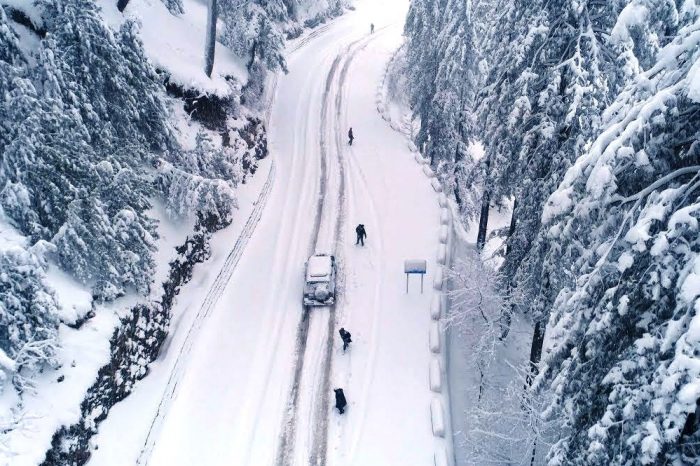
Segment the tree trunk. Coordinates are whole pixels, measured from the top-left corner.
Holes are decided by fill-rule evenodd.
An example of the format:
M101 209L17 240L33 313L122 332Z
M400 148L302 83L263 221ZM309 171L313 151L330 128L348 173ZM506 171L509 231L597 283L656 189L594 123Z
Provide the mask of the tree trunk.
M207 76L211 78L211 76L213 69L215 56L216 36L216 31L218 16L218 11L217 0L210 0L208 13L207 28L205 44L205 72Z
M506 249L505 254L507 257L511 249L511 245L510 240L514 233L516 225L516 216L517 204L518 202L516 197L514 200L513 208L510 225L509 227L508 236L506 240Z
M117 8L119 12L123 12L129 2L129 0L117 0Z
M479 221L479 226L477 240L477 250L482 251L485 244L487 231L489 211L490 205L490 194L488 190L489 189L485 189L482 200L482 203Z
M477 239L477 250L482 251L485 244L488 224L488 220L490 204L489 178L490 166L490 158L487 158L486 162L486 174L484 186L484 190L480 215Z
M679 439L679 443L682 444L684 437L689 436L695 433L700 425L697 420L700 420L700 398L696 402L696 411L689 413L680 436Z
M258 46L257 40L254 40L252 46L250 54L249 64L248 62L247 67L248 71L252 70L252 67L255 61L255 59L257 51L257 44Z
M526 389L531 386L534 379L538 372L537 366L540 361L543 347L544 337L544 326L541 320L538 320L535 325L534 329L530 355L530 370L526 378Z

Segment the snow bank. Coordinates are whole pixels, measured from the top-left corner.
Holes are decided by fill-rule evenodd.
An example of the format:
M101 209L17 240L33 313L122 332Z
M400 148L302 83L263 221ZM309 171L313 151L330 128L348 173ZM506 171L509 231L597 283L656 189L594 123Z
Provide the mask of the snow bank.
M436 397L432 399L431 406L430 405L432 426L433 434L437 437L444 437L446 428L445 422L445 418L442 400Z
M436 354L440 353L441 349L441 335L439 326L439 322L432 322L429 333L429 343L431 352Z
M440 393L442 389L442 374L440 362L438 358L432 358L430 363L429 376L429 380L431 392Z
M431 303L430 314L431 312L431 319L436 321L441 318L442 310L442 298L440 294L436 292L433 296Z
M442 290L443 285L444 281L444 272L442 267L439 267L436 272L434 276L434 281L433 286L435 290Z
M449 225L450 221L450 213L448 209L442 209L441 212L440 221L442 225Z

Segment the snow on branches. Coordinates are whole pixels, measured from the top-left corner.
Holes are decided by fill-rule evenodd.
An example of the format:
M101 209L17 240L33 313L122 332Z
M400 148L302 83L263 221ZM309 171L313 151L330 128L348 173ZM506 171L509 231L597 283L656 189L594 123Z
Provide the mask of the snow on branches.
M700 221L700 101L690 91L700 69L700 8L682 13L685 22L672 41L658 52L655 64L625 87L605 113L605 129L587 152L570 168L558 190L550 197L543 215L552 241L558 243L561 253L550 258L577 272L579 279L562 289L554 304L548 326L549 344L538 385L557 393L547 412L564 414L569 433L550 452L550 464L687 464L698 459L700 435L696 415L700 391L700 285Z

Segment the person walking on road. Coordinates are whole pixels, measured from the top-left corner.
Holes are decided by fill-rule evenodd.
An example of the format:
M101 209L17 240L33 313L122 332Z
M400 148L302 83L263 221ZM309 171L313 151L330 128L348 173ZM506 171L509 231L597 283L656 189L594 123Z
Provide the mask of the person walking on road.
M352 127L351 126L348 132L349 144L351 146L353 142L354 138Z
M356 245L360 244L364 247L364 240L367 236L365 229L363 224L359 224L356 228L356 229L357 238Z
M346 405L347 407L347 402L342 388L338 388L340 389L334 389L336 402L336 407L341 415L342 413L343 415Z
M343 352L345 352L347 348L352 341L351 338L351 334L343 328L340 328L339 333L341 338L343 342Z

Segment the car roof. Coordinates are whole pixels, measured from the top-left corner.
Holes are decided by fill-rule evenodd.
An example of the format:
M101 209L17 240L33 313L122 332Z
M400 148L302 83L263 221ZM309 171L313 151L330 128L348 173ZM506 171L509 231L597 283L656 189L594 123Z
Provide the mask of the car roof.
M309 258L307 269L307 276L317 278L324 277L330 275L332 267L331 257L327 255L316 255Z

